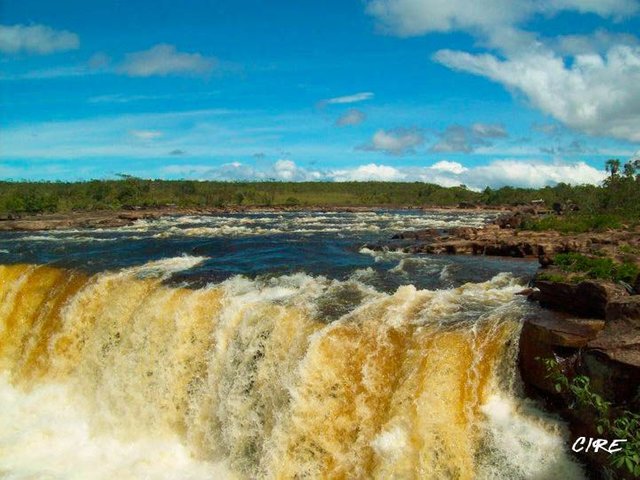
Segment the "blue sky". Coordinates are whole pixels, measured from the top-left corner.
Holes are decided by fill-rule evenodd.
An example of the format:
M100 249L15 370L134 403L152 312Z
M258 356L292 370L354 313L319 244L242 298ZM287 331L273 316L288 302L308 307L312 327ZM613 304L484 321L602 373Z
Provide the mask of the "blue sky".
M506 185L538 186L560 182L596 183L603 178L602 165L610 157L626 159L640 151L640 44L634 33L640 31L639 0L464 0L276 1L241 0L229 1L81 1L4 0L0 5L0 179L68 180L112 177L122 173L151 178L319 180L395 180L428 181L446 185L465 184L473 188Z

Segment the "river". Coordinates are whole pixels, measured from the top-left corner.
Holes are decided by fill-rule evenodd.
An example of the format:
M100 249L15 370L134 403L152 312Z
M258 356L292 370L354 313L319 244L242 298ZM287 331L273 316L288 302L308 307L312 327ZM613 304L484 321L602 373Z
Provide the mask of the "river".
M282 212L170 217L112 229L0 234L0 479L213 479L236 478L303 479L307 478L354 479L583 479L583 470L567 452L565 426L522 397L516 362L521 319L535 307L517 294L537 267L530 261L480 257L415 255L373 251L363 246L404 230L483 225L492 214L380 210L369 212Z

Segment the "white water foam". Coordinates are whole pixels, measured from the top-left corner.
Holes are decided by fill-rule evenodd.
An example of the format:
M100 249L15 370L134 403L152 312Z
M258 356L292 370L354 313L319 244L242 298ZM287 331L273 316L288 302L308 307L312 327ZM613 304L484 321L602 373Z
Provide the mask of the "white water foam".
M568 448L564 441L568 436L567 426L557 419L541 411L530 401L518 399L506 394L496 393L480 408L485 417L489 438L480 463L478 478L484 480L503 478L530 480L548 480L552 479L575 480L582 480L586 478L583 470L568 453Z
M78 399L72 397L65 386L51 384L39 386L29 393L22 392L11 386L5 377L0 378L0 478L7 480L110 480L114 479L189 480L232 479L236 478L223 462L206 462L193 459L176 437L138 439L134 441L127 441L91 430L86 414L79 407Z
M289 234L335 233L348 232L355 233L405 231L418 230L426 228L446 228L462 226L480 227L496 215L488 213L446 212L424 212L381 211L377 212L325 212L318 214L307 212L256 212L239 215L192 215L172 217L163 217L156 220L139 220L128 226L109 228L99 228L87 230L75 229L60 230L15 237L16 241L77 243L96 242L116 242L117 237L101 236L95 234L117 234L119 238L135 240L148 238L201 237L222 237L227 236L238 237Z
M514 295L522 287L510 274L500 274L489 281L446 290L420 290L410 284L391 294L379 292L354 280L344 282L303 274L252 279L238 276L202 289L176 289L162 284L163 275L197 266L205 257L176 257L86 279L83 288L66 300L57 315L42 315L40 291L55 278L51 269L23 265L0 268L13 281L0 284L4 304L15 304L31 315L21 323L8 322L6 360L14 385L34 388L26 394L0 379L0 478L25 480L29 478L76 479L136 478L165 479L232 478L227 465L244 478L368 478L410 478L513 479L582 478L563 448L563 432L547 419L526 414L513 394L502 395L491 379L515 358L505 345L513 344L526 300ZM23 355L44 339L52 356L40 384L28 381L33 364ZM7 320L12 310L0 308L0 320ZM35 340L27 344L13 341L30 336ZM543 477L555 470L565 477Z

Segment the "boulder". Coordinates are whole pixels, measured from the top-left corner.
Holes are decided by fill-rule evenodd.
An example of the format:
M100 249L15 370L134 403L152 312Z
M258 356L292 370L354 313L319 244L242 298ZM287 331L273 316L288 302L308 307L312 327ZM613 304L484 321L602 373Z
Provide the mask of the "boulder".
M127 212L123 212L116 217L119 218L117 219L134 221L139 220L143 218L143 214L141 213Z
M599 335L588 343L582 356L582 373L590 377L594 390L601 392L612 402L640 407L640 296L628 296L613 300L608 303L606 310L606 326Z
M612 322L622 320L635 320L640 323L640 295L633 295L614 299L609 302L606 307L606 320Z
M519 211L515 211L499 217L494 221L494 224L499 226L502 229L513 229L517 228L522 225L525 218L528 218L529 215L525 215Z
M392 236L392 240L432 240L436 239L440 236L442 232L440 230L433 228L427 229L412 231L406 231L397 233Z
M478 229L473 227L457 227L452 229L451 230L451 234L456 237L461 239L468 240L476 238Z
M594 348L590 346L582 354L578 373L584 374L590 378L591 390L599 393L608 400L618 405L623 405L636 411L640 407L640 345L623 347L619 346L604 349L600 348Z
M470 202L463 201L458 204L458 208L461 209L477 209L478 207L479 206L475 204Z
M540 264L542 268L545 268L553 264L553 260L548 254L541 253L538 257L539 264ZM543 253L544 252L544 248L542 248Z
M607 304L615 299L626 295L626 290L621 286L611 282L592 280L584 281L577 284L536 279L534 284L540 291L538 298L543 307L559 310L587 317L605 319Z
M594 339L603 328L605 321L598 319L578 319L565 314L544 310L540 310L525 319L520 337L519 352L519 365L521 376L525 384L532 385L539 389L555 394L554 384L547 378L548 372L540 359L549 358L554 358L560 361L565 370L571 370L578 355L578 350L587 345L590 340Z

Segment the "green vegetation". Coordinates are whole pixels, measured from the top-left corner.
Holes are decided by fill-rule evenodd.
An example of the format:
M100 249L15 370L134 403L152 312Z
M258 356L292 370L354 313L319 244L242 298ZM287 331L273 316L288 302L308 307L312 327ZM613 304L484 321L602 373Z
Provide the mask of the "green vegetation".
M624 245L620 245L618 248L621 253L631 255L640 255L640 247L636 247L631 245L625 244Z
M562 183L555 186L536 189L505 187L498 189L487 188L481 192L472 191L464 186L447 188L432 184L417 182L392 183L388 182L232 182L177 180L173 181L143 179L122 175L120 180L95 180L84 182L0 182L0 215L17 215L92 210L106 210L127 207L154 207L167 206L190 207L279 206L451 206L461 204L479 204L491 206L512 205L526 205L535 200L542 200L546 206L555 210L569 212L562 215L550 215L541 219L525 222L523 228L537 230L555 229L564 232L578 232L604 229L636 224L640 221L640 159L625 164L621 175L619 160L616 166L607 162L610 177L600 186L588 185L572 186Z
M263 206L308 206L427 205L456 205L461 202L478 202L481 194L462 187L447 188L425 183L353 182L338 183L322 182L236 182L147 180L127 177L120 180L97 180L73 183L61 182L0 182L0 214L31 214L91 210L117 209L130 206L151 207L165 206L194 207Z
M557 360L553 358L537 359L544 364L547 371L547 377L553 382L555 390L564 396L569 403L569 408L585 410L596 416L596 429L600 435L605 435L611 439L626 439L621 450L611 455L610 464L617 468L626 469L629 474L635 477L640 477L640 415L628 410L613 409L611 402L606 401L600 394L591 391L590 379L583 375L578 375L570 379L563 373Z
M564 282L569 282L573 283L576 281L574 279L558 273L542 272L537 274L537 279L543 281L547 281L559 283Z
M598 213L594 214L582 213L575 213L564 216L547 216L540 219L535 219L525 220L521 226L522 230L542 231L553 230L563 233L582 233L590 231L604 231L608 229L619 229L624 223L631 224L635 224L636 222L631 215Z
M609 176L600 187L587 186L569 187L562 189L557 203L552 204L545 198L546 204L555 206L570 205L578 210L562 216L547 216L540 219L532 219L524 222L520 229L537 231L548 230L554 230L566 233L580 233L590 231L603 231L620 228L624 225L635 226L640 224L640 159L633 159L624 164L621 174L621 162L616 159L606 161L606 166Z
M636 264L629 262L620 263L615 261L610 258L598 257L591 257L576 253L556 254L553 260L554 264L566 272L584 274L582 277L594 278L632 283L640 273L640 269Z

